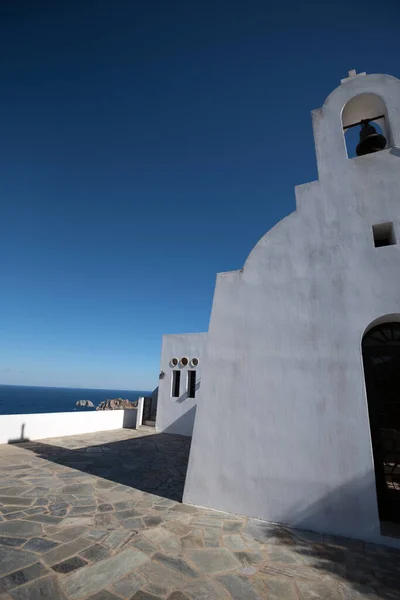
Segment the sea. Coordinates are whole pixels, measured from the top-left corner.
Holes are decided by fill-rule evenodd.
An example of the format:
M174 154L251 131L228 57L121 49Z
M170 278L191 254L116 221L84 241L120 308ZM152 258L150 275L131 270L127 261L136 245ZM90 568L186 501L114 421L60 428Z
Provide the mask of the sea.
M148 396L152 392L140 390L113 390L53 387L19 386L13 385L0 385L0 414L16 414L51 413L77 411L88 411L95 410L95 408L76 407L77 400L91 400L95 407L104 400L114 398L121 398L133 401L137 400L141 396Z

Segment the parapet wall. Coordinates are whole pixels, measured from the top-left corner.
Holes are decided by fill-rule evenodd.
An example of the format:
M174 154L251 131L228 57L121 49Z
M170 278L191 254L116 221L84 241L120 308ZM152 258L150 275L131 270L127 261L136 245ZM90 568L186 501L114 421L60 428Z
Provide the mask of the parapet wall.
M104 411L92 411L86 412L82 411L59 413L20 414L0 415L0 444L25 440L33 440L96 432L117 429L125 427L132 428L136 427L136 418L137 410L132 409Z

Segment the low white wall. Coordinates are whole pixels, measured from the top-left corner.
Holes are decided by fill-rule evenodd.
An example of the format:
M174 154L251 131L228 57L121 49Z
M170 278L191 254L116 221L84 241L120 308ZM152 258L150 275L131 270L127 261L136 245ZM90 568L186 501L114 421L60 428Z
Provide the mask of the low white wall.
M52 413L24 414L0 415L0 443L6 443L23 439L28 440L33 440L110 430L126 427L134 427L136 423L136 410L131 408L126 410L103 411Z

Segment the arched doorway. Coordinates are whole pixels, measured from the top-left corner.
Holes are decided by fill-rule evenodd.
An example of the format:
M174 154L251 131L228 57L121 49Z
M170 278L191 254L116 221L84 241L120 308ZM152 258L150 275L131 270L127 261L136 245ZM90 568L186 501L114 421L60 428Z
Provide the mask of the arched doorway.
M389 322L373 326L363 337L362 346L372 443L374 460L378 505L380 520L385 522L400 523L400 322Z

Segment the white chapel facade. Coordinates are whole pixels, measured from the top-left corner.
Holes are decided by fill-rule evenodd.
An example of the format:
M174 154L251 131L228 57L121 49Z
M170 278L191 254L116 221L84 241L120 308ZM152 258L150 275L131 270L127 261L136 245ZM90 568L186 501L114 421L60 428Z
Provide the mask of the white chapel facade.
M174 337L164 336L157 422L157 430L193 435L184 495L185 502L307 529L400 546L400 81L392 76L351 73L312 116L319 180L296 187L296 210L278 224L255 245L241 270L218 274L208 333ZM356 158L349 158L346 147L345 132L354 126L362 130ZM195 398L187 398L185 369L198 370ZM172 383L179 369L182 386L177 397ZM180 364L181 357L188 357L187 365ZM185 418L187 399L190 416Z

